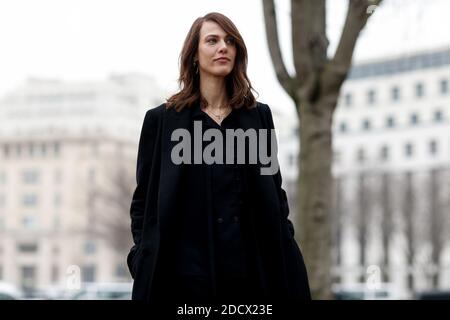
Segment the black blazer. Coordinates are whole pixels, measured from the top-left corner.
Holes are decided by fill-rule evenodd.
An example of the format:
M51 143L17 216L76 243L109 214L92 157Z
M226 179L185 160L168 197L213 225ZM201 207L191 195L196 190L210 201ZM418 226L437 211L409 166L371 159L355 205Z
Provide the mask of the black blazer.
M158 274L155 270L165 270L164 265L158 264L162 245L170 240L169 236L176 223L174 211L176 207L176 195L180 181L182 166L174 164L170 159L172 147L180 142L171 140L171 135L174 130L180 128L186 128L190 125L192 109L186 108L179 112L162 105L147 111L142 127L138 150L136 177L137 185L133 195L130 211L132 236L135 244L131 249L127 257L127 263L134 281L132 299L152 301L159 296L154 284ZM310 292L306 270L302 255L294 237L293 223L288 219L289 209L286 193L282 188L282 177L279 169L275 175L260 175L260 168L265 166L258 162L257 164L248 164L247 176L250 190L249 195L250 210L241 221L243 225L253 230L254 259L257 263L260 284L264 297L282 297L296 299L310 299ZM268 105L257 102L256 107L249 109L242 108L238 110L239 127L243 129L273 129L274 125L271 111Z

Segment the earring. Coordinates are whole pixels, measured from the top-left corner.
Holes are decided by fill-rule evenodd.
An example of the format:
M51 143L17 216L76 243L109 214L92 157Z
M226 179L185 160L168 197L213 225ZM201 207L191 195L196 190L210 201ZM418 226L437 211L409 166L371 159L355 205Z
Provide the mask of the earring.
M198 71L198 65L196 61L194 61L193 65L195 69L195 74L198 74L199 69Z

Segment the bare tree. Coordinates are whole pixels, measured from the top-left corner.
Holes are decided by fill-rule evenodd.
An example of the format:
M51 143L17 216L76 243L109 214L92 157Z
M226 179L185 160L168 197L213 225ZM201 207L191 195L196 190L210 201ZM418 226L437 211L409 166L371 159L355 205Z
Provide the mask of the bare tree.
M371 214L372 200L374 195L373 192L373 187L370 183L369 174L366 172L362 172L358 174L357 190L357 195L356 220L356 224L357 234L359 249L359 264L362 268L362 272L359 279L361 283L365 281L365 270L367 263L367 252L369 233L369 229Z
M331 299L331 274L330 224L332 140L331 129L332 117L338 100L340 89L350 69L354 49L358 38L368 19L373 8L380 4L381 0L350 0L344 25L337 49L332 58L327 57L328 40L326 33L326 0L291 0L291 17L293 57L296 75L290 75L287 70L283 61L279 43L275 8L273 0L263 0L266 35L271 58L273 63L278 81L294 102L300 125L300 140L299 175L297 192L298 216L296 227L301 230L298 234L308 271L313 298Z
M415 195L413 177L413 173L409 171L405 173L404 180L404 190L402 206L402 210L404 225L404 234L406 242L406 257L408 270L407 275L408 290L413 291L415 286L414 279L414 264L416 256L416 250L417 242L415 228L414 226L416 218L415 209L416 209L415 202Z
M343 185L345 181L343 177L335 177L333 181L333 192L331 212L331 224L332 242L333 264L338 271L341 266L342 262L342 246L343 226L343 222L346 204L345 199L343 195ZM340 279L338 275L336 275L335 279Z
M430 171L428 188L429 218L430 225L429 232L429 239L431 246L431 264L432 268L431 277L431 285L433 289L438 289L441 260L445 242L445 217L443 207L443 202L440 195L440 191L442 187L441 178L445 171L441 168L434 168Z
M390 281L390 276L388 271L390 266L390 259L389 255L391 242L394 231L393 208L393 203L392 194L393 190L392 185L394 183L394 179L390 173L385 172L381 174L380 200L381 208L381 228L382 256L382 279L385 283Z
M101 184L91 185L88 190L89 198L89 209L90 219L88 231L94 236L102 239L109 243L111 247L118 253L124 255L132 244L129 229L130 226L129 215L130 198L133 192L134 176L130 169L129 165L112 160L109 164L105 164L104 171L104 179Z

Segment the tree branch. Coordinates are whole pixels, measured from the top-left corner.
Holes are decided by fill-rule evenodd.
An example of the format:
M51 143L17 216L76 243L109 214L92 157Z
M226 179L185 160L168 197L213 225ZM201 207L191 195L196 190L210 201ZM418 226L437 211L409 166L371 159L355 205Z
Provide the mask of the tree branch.
M292 41L294 62L299 86L302 90L299 94L305 99L310 100L314 100L313 96L315 95L318 88L318 77L327 62L327 48L329 43L326 34L326 4L325 0L291 0Z
M293 84L293 79L288 73L284 63L282 57L278 35L276 13L273 0L263 0L263 7L265 22L265 28L267 41L269 45L269 50L270 54L275 70L277 78L279 82L283 88L289 95L292 99L296 100L294 87Z
M350 69L355 46L360 33L367 23L368 19L375 9L375 8L381 4L382 0L349 0L349 4L345 22L339 43L335 53L334 57L330 62L326 72L326 77L330 80L326 87L340 87L347 76Z

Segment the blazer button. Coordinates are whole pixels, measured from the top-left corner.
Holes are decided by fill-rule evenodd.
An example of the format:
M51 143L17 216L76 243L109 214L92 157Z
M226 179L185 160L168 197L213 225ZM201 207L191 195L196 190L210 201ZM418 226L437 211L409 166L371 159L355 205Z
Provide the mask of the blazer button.
M237 222L235 223L239 222L239 217L238 216L234 216L233 218L234 222Z
M220 223L224 222L223 221L223 218L219 217L218 219L217 217L217 222Z

